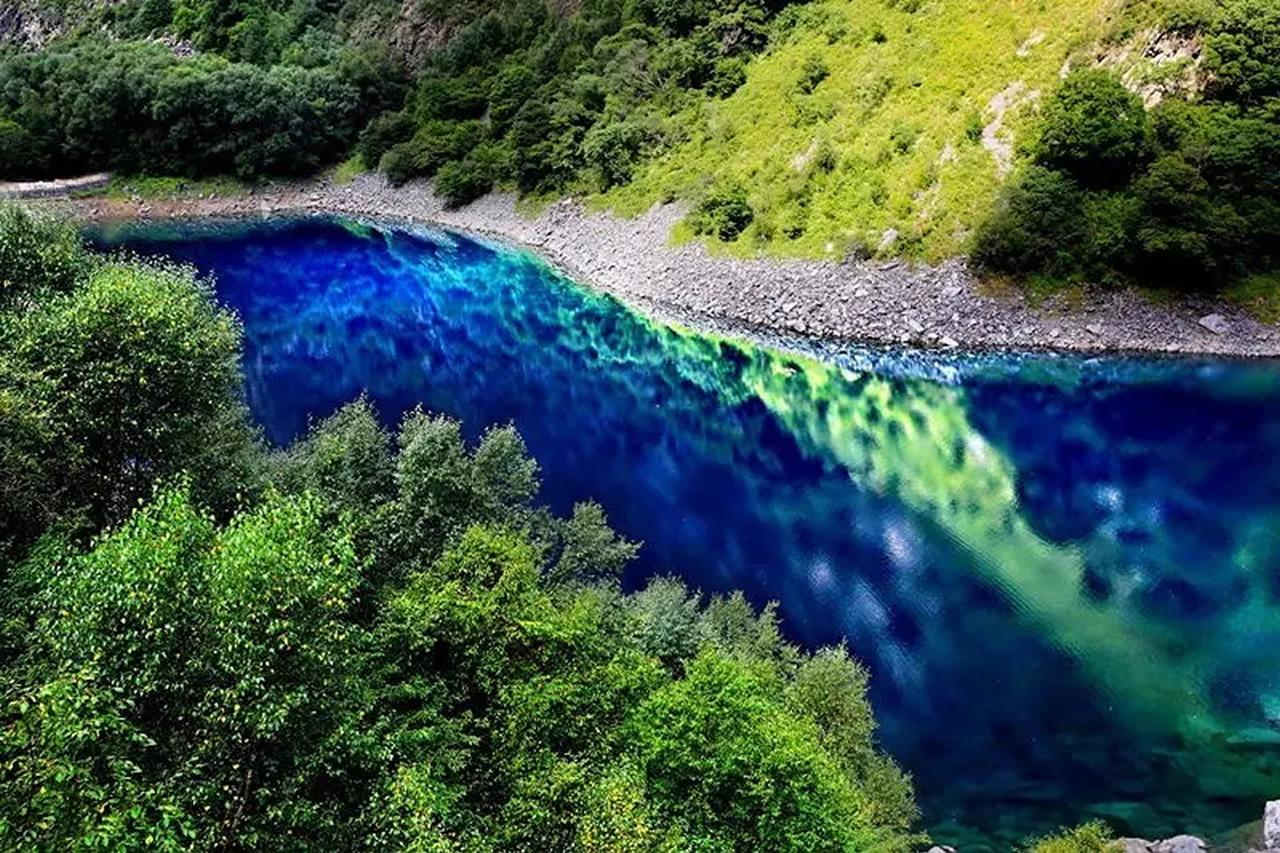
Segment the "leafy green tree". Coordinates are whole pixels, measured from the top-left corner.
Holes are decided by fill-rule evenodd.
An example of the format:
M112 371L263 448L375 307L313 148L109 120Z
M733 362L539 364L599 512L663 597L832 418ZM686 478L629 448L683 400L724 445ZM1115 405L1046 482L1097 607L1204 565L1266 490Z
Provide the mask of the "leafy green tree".
M213 305L207 286L184 269L145 264L107 263L93 267L82 287L51 296L32 309L0 317L0 397L21 414L29 429L3 438L23 441L0 452L7 465L23 459L31 464L2 473L6 493L19 498L0 509L0 540L29 541L53 521L82 510L93 528L121 521L158 480L189 471L209 501L224 509L232 505L237 492L253 488L253 437L242 400L239 361L240 329L233 316ZM60 277L56 262L45 268Z
M14 846L215 847L299 846L341 840L362 804L360 772L372 758L360 720L370 695L359 687L366 659L363 633L347 619L361 566L343 529L324 522L319 500L272 497L219 532L183 490L165 492L87 554L27 564L25 585L38 590L29 645L18 670L19 686L6 709L4 768L0 775L1 823Z
M1142 203L1143 218L1137 232L1138 245L1146 260L1164 274L1179 280L1201 281L1205 278L1220 280L1240 270L1232 266L1247 231L1247 223L1229 205L1217 203L1210 197L1208 184L1198 169L1178 155L1168 154L1158 158L1134 184L1135 193Z
M505 132L521 108L535 92L537 85L537 78L529 68L523 65L517 64L505 67L495 78L489 93L489 118L496 131Z
M705 651L689 664L686 677L655 691L635 712L624 727L624 742L635 758L652 809L664 822L680 828L685 849L861 850L881 842L876 827L859 812L857 787L822 745L817 724L790 716L778 700L770 678L748 664Z
M620 580L624 569L637 556L640 545L619 537L609 526L603 509L595 502L575 503L571 517L562 524L560 553L548 575L548 579L553 583L576 581L594 582Z
M1081 216L1082 192L1069 176L1061 172L1033 165L1004 193L991 217L976 238L974 257L977 262L990 268L1022 273L1044 270L1052 274L1069 275L1078 268L1084 238Z
M394 146L406 142L414 135L415 127L411 117L402 112L385 112L372 119L360 136L356 149L366 164L372 167L377 167L388 150Z
M1280 94L1280 71L1276 59L1280 54L1280 9L1266 0L1232 0L1225 4L1225 13L1204 41L1205 66L1210 75L1210 94L1219 99L1249 104L1259 104Z
M452 161L443 165L437 174L434 186L435 192L443 198L448 208L458 208L485 195L493 188L494 180L488 169L471 156L462 160Z
M74 227L69 223L50 216L36 213L17 205L0 205L0 310L11 309L14 302L25 298L46 297L54 293L69 291L91 271L92 263Z
M35 163L37 156L36 144L29 131L17 122L0 115L0 175L18 178L31 176L40 173Z
M1043 111L1041 134L1036 146L1037 161L1046 166L1066 171L1085 186L1122 184L1148 156L1150 130L1147 114L1140 98L1128 91L1114 75L1101 70L1075 70L1067 77L1047 102Z
M362 397L315 425L308 435L283 452L276 461L275 484L289 493L311 492L327 500L334 508L350 512L367 510L389 502L395 497L395 468L391 453L391 437L379 422L371 404Z

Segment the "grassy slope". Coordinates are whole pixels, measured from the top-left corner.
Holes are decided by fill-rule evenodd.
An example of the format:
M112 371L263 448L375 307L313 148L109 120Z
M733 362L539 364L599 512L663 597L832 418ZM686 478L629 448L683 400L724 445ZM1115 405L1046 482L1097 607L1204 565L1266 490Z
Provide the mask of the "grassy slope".
M751 66L746 84L727 100L707 104L693 121L690 139L639 172L632 183L600 199L622 213L638 212L662 197L695 197L710 179L738 181L746 187L758 220L732 247L734 251L839 257L853 248L937 259L967 250L970 232L989 208L999 183L995 159L976 137L976 130L992 121L991 99L1017 80L1040 93L1051 90L1067 57L1094 44L1107 32L1114 0L928 0L910 13L911 0L898 0L894 9L884 0L816 0L790 34ZM809 56L820 56L830 73L810 94L801 94L796 85ZM1003 121L1015 131L1029 113L1025 101ZM900 233L896 242L883 244L888 228Z

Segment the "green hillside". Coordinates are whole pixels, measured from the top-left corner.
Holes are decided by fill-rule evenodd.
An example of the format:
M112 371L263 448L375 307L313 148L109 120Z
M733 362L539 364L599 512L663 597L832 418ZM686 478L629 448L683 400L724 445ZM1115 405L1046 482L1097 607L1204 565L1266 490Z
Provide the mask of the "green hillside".
M1253 304L1271 304L1280 235L1280 6L1268 0L819 0L791 3L780 0L351 0L297 4L288 0L129 0L108 4L77 0L76 14L40 18L67 24L21 41L33 27L10 25L0 38L16 45L0 55L0 177L36 177L111 168L134 175L307 175L345 160L341 174L376 167L395 183L429 177L450 205L463 205L496 187L543 199L575 195L628 216L664 200L684 200L694 210L677 237L700 237L729 251L814 257L895 256L933 260L972 252L989 271L1045 281L1127 282L1216 288L1239 282Z
M981 2L977 0L827 0L801 7L767 53L750 67L745 85L727 99L705 105L688 140L641 171L632 184L605 196L618 210L635 211L664 196L694 197L710 182L735 182L747 187L755 221L737 242L747 250L763 244L773 251L814 256L843 254L852 249L942 257L965 250L982 215L990 208L1012 152L1008 146L1023 134L1038 97L1054 88L1064 61L1095 46L1109 29L1112 0L1055 0L1051 2ZM815 67L826 75L811 88L804 82Z

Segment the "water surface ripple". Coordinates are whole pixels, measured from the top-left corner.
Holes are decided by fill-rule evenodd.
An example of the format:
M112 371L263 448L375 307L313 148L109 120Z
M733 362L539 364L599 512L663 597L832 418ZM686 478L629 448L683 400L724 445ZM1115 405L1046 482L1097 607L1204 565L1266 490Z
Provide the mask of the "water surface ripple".
M1280 795L1280 367L1274 363L1004 355L972 356L861 350L804 355L663 326L571 283L528 254L437 232L401 230L341 220L300 220L270 225L193 224L137 226L97 233L102 244L174 256L216 276L218 297L243 318L248 402L272 441L288 443L316 419L366 391L388 424L417 404L462 418L472 437L489 423L514 421L543 467L543 499L561 512L588 495L603 503L615 527L646 545L626 582L673 571L704 591L743 589L756 604L777 600L790 637L809 646L844 641L870 666L883 742L913 772L926 818L938 840L1004 849L1011 839L1097 814L1148 838L1185 830L1214 834L1258 817L1263 799Z

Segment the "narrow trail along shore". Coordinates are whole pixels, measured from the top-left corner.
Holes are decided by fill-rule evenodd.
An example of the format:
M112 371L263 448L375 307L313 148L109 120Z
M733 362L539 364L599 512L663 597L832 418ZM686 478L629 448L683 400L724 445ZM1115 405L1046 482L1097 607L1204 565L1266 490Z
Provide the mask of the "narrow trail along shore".
M740 259L712 255L702 244L671 245L671 227L684 214L680 205L658 205L640 217L624 220L605 212L590 212L573 199L552 203L533 218L520 214L511 194L491 194L461 209L447 210L425 181L392 188L380 175L365 174L341 185L322 180L275 184L237 195L154 199L99 197L64 198L46 202L84 220L157 219L208 216L268 217L304 213L336 213L427 224L486 236L534 249L573 277L657 316L830 340L984 350L1049 349L1088 352L1121 351L1263 357L1280 356L1280 327L1262 324L1235 307L1204 296L1188 296L1156 303L1133 291L1091 293L1072 304L1060 297L1033 306L1022 294L990 295L960 258L937 265L915 265L899 261L820 261L768 258Z

